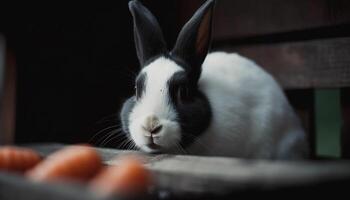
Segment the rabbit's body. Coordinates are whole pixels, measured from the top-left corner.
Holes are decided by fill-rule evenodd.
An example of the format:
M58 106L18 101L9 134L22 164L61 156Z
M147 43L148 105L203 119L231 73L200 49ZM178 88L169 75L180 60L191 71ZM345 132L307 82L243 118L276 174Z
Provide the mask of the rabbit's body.
M237 54L220 52L208 54L202 66L202 73L198 83L200 89L208 98L212 111L213 116L209 127L188 149L190 153L205 155L214 155L244 157L267 158L302 157L306 155L306 145L305 135L296 116L279 86L273 78L256 64L250 60Z
M129 8L133 17L135 45L141 68L135 82L135 94L125 101L121 113L122 129L129 138L141 150L151 153L159 152L174 153L188 153L200 155L231 156L250 158L290 159L304 157L307 152L305 135L294 112L276 81L267 73L253 62L236 54L230 54L219 52L208 54L211 42L211 26L214 0L208 0L183 27L172 50L168 49L157 21L150 11L142 5L141 1L133 0L129 2Z

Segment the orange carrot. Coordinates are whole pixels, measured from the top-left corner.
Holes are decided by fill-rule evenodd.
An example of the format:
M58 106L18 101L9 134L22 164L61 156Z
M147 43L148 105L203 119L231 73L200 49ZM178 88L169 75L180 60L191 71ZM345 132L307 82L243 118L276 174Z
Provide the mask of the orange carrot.
M65 148L54 153L50 155L42 162L26 174L31 179L37 181L48 181L66 179L72 180L83 181L87 180L95 175L98 171L102 165L101 160L97 152L92 148L86 145L74 145Z
M24 172L29 169L33 167L40 162L41 159L38 153L30 149L17 147L7 146L3 147L0 147L0 170L3 170L15 172Z
M109 195L113 193L126 194L132 194L143 193L147 191L147 189L151 182L151 177L150 173L142 164L138 159L132 158L126 158L121 161L120 165L116 166L112 166L106 167L90 182L90 187L94 190L101 194Z

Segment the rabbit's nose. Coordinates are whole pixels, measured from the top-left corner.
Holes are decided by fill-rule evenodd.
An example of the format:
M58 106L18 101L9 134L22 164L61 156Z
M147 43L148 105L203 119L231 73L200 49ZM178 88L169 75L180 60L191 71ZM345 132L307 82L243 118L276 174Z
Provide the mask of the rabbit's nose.
M157 116L153 115L149 115L151 116L146 117L143 127L143 129L150 133L151 135L148 136L153 136L160 132L160 130L161 130L163 126L161 125L159 120Z

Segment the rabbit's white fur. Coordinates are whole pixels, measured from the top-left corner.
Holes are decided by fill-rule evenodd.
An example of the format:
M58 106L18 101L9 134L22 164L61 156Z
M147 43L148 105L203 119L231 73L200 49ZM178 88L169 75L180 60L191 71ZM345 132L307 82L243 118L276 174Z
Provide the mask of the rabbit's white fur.
M209 127L189 149L190 153L203 155L232 156L249 158L295 158L304 157L307 152L306 137L299 121L280 87L274 79L254 62L246 58L234 53L215 52L215 53L208 54L202 66L202 73L199 82L199 88L207 97L211 105L213 117Z

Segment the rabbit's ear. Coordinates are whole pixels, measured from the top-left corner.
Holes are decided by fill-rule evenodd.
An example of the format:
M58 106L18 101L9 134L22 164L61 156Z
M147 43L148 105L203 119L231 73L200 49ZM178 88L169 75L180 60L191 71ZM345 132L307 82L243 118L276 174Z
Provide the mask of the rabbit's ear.
M159 55L163 54L167 52L166 44L160 27L158 22L152 13L137 0L133 0L129 2L129 9L133 17L134 29L134 36L136 49L138 58L142 67L151 59Z
M173 55L189 64L191 69L192 73L198 73L197 76L199 76L202 64L207 54L210 47L211 42L212 20L213 11L215 0L207 0L196 12L190 20L185 24L180 33L177 40L174 48L171 53Z

